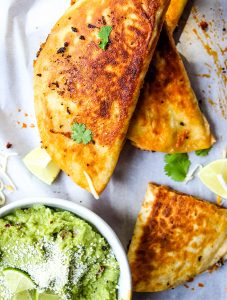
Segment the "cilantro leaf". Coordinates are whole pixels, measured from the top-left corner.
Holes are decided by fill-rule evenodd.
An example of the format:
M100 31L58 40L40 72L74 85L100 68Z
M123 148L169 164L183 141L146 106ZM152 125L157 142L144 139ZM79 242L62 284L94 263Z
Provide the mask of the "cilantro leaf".
M166 175L170 177L175 181L184 181L184 180L186 177L191 163L190 161L187 153L178 153L174 154L166 154L164 159L166 163L165 168L164 167Z
M206 149L199 150L195 151L195 154L198 156L203 156L201 157L207 156L212 148L211 146L210 148Z
M87 144L92 141L92 134L91 130L87 129L86 128L85 124L79 123L74 123L71 128L72 129L72 133L71 138L76 142L79 144Z
M106 50L107 45L109 41L109 36L112 30L112 26L105 26L101 27L101 28L98 34L98 35L101 40L99 44L99 47L104 50Z

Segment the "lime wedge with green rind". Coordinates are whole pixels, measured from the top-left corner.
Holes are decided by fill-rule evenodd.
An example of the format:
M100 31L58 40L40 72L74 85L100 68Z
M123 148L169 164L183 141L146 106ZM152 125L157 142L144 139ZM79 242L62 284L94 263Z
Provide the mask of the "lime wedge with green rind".
M43 293L38 296L38 300L61 300L61 297L60 296L46 293Z
M14 295L20 293L24 291L32 290L36 288L35 284L34 283L28 275L21 271L16 269L12 269L8 268L10 269L5 269L2 274L3 274L6 285L10 292L10 293Z
M22 292L21 292L14 295L12 299L13 300L38 300L37 295L38 295L36 290L32 291L27 290Z
M27 290L19 293L17 293L13 296L12 300L61 300L61 298L59 296L51 294L45 293L39 294L37 290L31 290L33 291Z

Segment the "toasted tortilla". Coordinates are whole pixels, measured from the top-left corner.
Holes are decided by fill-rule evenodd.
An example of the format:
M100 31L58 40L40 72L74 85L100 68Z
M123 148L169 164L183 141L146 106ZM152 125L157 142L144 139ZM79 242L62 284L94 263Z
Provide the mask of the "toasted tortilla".
M189 0L171 0L165 17L166 22L171 33L172 32L173 32L178 24L185 7L188 1ZM78 0L71 0L71 5L76 4L74 3Z
M129 249L128 256L132 272L133 282L133 289L137 292L156 292L172 288L182 283L191 279L198 274L205 271L216 263L221 259L227 259L227 210L210 203L203 201L191 196L176 192L166 187L150 183L140 212L138 216L131 244Z
M36 116L43 145L52 158L78 185L90 191L91 181L96 192L100 194L107 184L114 170L127 133L129 122L134 111L145 76L158 40L169 0L147 0L140 2L133 0L107 0L103 1L87 0L77 0L65 13L52 30L45 44L41 46L34 68L34 87ZM73 141L71 128L74 123L83 124L92 134L92 142L85 144ZM111 26L110 40L105 51L99 47L100 40L98 33L103 26ZM89 185L87 178L91 178Z
M143 150L156 151L170 153L195 151L196 150L210 148L215 141L211 133L209 124L204 116L199 109L198 102L192 88L181 58L177 50L172 36L165 25L162 31L150 68L146 77L144 86L128 133L128 137L134 146Z
M183 13L185 7L188 1L189 0L171 0L169 7L167 11L165 19L169 30L172 34L178 24L181 17Z

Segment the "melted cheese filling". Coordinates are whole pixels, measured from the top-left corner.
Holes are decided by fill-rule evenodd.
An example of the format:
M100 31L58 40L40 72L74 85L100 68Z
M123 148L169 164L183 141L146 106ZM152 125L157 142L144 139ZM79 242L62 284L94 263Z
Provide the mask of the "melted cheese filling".
M84 171L84 174L86 178L91 194L93 195L96 200L100 199L99 198L99 196L94 187L92 180L86 171Z
M199 171L203 168L201 164L197 164L187 175L184 181L185 185L186 184L190 181L193 180L198 172Z

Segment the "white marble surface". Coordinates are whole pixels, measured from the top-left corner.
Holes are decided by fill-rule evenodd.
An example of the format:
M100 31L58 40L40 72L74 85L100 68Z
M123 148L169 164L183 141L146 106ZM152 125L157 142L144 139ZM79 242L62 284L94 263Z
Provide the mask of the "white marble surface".
M32 68L33 60L41 42L44 41L51 28L69 4L70 0L0 0L0 46L0 142L0 151L18 152L18 156L10 159L8 171L17 186L17 191L7 195L7 203L29 196L52 196L70 200L88 207L105 219L114 229L126 248L132 234L134 225L146 188L147 182L152 181L168 185L181 191L195 195L211 201L215 201L215 195L207 190L197 178L186 185L174 182L165 175L163 169L163 154L143 152L134 148L127 142L121 154L119 162L111 180L107 188L99 201L94 200L88 193L75 185L65 174L61 174L56 182L50 187L44 184L30 174L26 169L21 160L26 153L39 144L39 137L37 129L29 126L35 123L33 103L32 78ZM204 164L221 157L223 149L227 146L227 121L224 117L219 106L221 102L227 112L227 101L226 88L215 70L218 68L218 64L224 67L224 60L226 60L226 52L222 54L218 45L223 48L227 46L226 33L223 29L227 27L223 20L227 18L227 0L197 0L189 4L181 25L176 34L176 39L180 36L179 49L182 54L194 88L202 105L203 110L212 125L213 130L218 141L208 157L202 158L197 157L193 152L190 156L193 166L198 162ZM154 294L135 294L133 299L144 300L170 300L174 299L181 300L197 299L202 300L227 300L227 265L216 272L199 276L186 288L182 286L170 291ZM205 44L210 44L212 49L219 51L219 58L218 63L214 63L212 56L208 55L201 42L193 31L195 27ZM207 21L212 21L208 29L208 34L211 38L206 37L196 22L195 15L200 18L204 15ZM11 150L6 150L5 145L8 141L14 145ZM198 76L198 74L211 74L210 78ZM197 286L200 281L204 284L203 288ZM23 123L27 124L28 128L21 128Z

